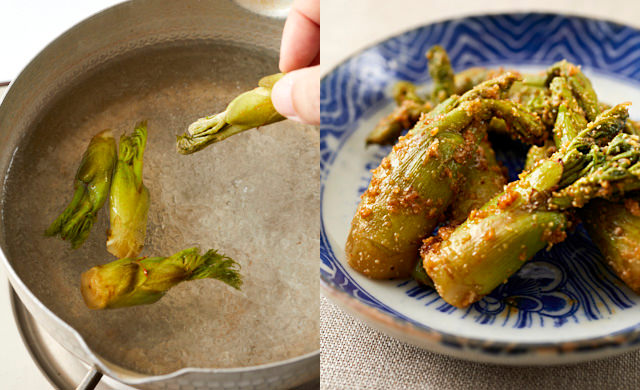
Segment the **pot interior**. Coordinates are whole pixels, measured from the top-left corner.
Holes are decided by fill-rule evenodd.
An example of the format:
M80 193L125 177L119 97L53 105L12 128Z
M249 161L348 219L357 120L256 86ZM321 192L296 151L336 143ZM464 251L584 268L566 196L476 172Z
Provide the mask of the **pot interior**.
M319 349L317 269L319 248L318 137L317 129L288 121L241 133L195 154L184 157L175 151L175 137L198 117L221 111L235 95L255 87L260 77L277 71L277 52L224 41L194 40L159 43L134 49L80 75L56 93L27 127L15 150L5 181L3 211L5 255L23 282L43 304L80 333L95 354L119 366L143 374L165 374L185 367L218 368L250 366L280 361ZM214 248L241 263L244 285L239 292L211 279L178 284L156 304L115 310L93 311L85 307L80 292L80 274L93 266L116 260L105 248L109 207L103 207L87 241L77 250L58 238L44 237L44 231L71 200L75 172L91 136L104 129L113 129L117 139L141 120L148 120L148 143L144 159L144 182L152 195L144 256L167 256L188 247Z

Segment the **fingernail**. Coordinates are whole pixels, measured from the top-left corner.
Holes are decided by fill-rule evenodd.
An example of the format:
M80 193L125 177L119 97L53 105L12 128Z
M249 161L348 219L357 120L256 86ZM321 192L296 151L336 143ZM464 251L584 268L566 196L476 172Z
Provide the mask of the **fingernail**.
M271 93L271 98L275 109L282 115L290 119L300 121L299 117L298 117L293 105L292 97L293 75L291 74L286 74L283 78L278 81L274 86Z

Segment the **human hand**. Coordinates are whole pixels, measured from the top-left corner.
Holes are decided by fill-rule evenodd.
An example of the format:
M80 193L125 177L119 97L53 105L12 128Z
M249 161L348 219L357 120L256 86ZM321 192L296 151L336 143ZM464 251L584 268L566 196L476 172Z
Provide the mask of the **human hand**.
M289 119L316 125L320 124L320 72L319 68L320 56L320 9L319 0L295 0L289 13L284 27L281 45L279 66L281 71L287 73L283 78L274 85L271 95L274 106L278 112Z

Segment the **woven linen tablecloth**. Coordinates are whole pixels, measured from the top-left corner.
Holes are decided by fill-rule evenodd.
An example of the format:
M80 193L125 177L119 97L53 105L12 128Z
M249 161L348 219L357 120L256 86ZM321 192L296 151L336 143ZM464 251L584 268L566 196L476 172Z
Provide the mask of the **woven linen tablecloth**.
M429 352L401 342L369 327L340 309L325 297L321 297L321 389L327 389L472 389L513 390L532 389L583 390L588 389L640 389L640 351L627 353L612 358L571 365L544 367L512 367L468 362Z
M436 354L402 343L375 330L344 312L325 297L321 297L321 389L560 389L640 389L640 352L627 353L613 358L572 365L548 367L509 367L468 362ZM640 3L631 0L585 1L568 0L507 1L503 0L486 2L452 0L426 2L422 0L321 0L321 33L322 71L324 75L342 61L365 47L402 32L432 22L466 15L522 11L554 12L601 18L640 27Z

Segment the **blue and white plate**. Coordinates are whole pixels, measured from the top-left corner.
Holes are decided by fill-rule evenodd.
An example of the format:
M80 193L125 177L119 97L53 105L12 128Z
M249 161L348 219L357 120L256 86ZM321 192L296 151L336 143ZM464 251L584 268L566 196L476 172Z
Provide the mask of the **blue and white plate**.
M410 280L376 281L365 278L347 266L344 249L349 227L361 194L367 187L373 170L390 148L365 147L365 137L379 119L390 112L394 105L390 96L390 86L399 79L425 84L430 82L424 54L434 44L446 47L456 72L473 66L504 67L525 71L540 70L563 58L580 65L591 79L601 100L612 103L632 100L631 117L640 118L640 31L605 21L549 14L508 14L458 19L429 25L387 40L356 55L333 70L321 81L321 279L325 294L374 327L402 340L434 351L479 361L513 364L550 364L580 361L607 356L640 347L640 297L631 291L605 266L598 250L581 228L551 251L540 253L504 284L468 309L458 309L444 302L433 289L421 286ZM509 169L512 181L522 167L525 148L513 148L497 153Z

